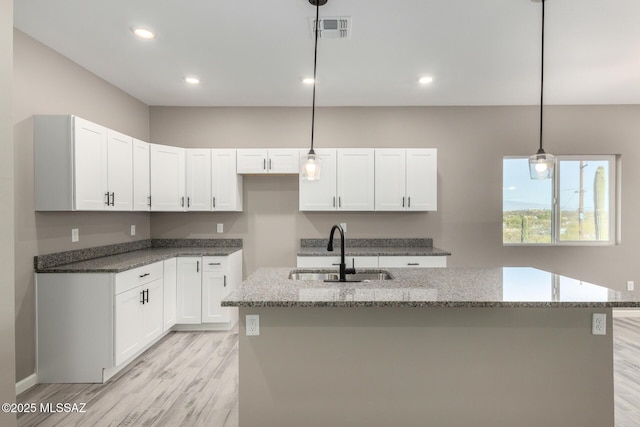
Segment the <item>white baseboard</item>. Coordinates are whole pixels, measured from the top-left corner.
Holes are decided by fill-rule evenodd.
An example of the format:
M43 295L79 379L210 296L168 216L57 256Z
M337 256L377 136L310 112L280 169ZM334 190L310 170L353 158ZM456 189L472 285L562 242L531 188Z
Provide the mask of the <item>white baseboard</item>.
M612 315L615 319L616 318L640 317L640 309L613 309L612 311Z
M18 395L26 391L34 386L38 384L37 375L36 373L33 374L16 383L16 395Z

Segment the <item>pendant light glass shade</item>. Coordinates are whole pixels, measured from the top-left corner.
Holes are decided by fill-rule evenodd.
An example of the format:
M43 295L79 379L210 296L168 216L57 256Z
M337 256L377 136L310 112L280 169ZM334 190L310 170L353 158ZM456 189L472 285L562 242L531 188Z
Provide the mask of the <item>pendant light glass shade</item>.
M318 180L320 176L321 170L321 158L311 149L309 153L302 158L301 165L302 165L300 173L302 174L302 178L306 180Z
M555 161L555 157L551 154L545 153L541 147L535 155L529 157L530 178L536 180L547 179L552 177L554 172Z

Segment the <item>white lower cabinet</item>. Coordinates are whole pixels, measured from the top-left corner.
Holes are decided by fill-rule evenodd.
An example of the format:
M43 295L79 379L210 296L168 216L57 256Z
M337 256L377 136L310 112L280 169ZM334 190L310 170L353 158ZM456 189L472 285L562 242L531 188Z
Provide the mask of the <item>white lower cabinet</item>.
M177 305L176 301L177 295L177 258L171 258L163 262L163 296L164 300L163 321L163 330L166 331L176 324Z
M163 263L159 262L122 273L127 279L123 281L116 276L117 288L126 289L115 295L115 366L119 365L134 355L152 341L163 333L163 279L162 275ZM140 285L138 281L144 282Z
M379 267L384 268L423 268L446 267L447 263L447 259L446 256L379 256Z
M179 257L177 261L177 316L176 323L181 324L201 324L201 287L202 275L201 264L202 262L201 257Z
M340 256L297 256L297 267L302 268L338 268L340 261ZM345 262L347 267L364 268L378 268L378 256L345 256Z
M238 319L237 308L220 306L222 299L238 286L241 281L242 263L242 250L226 256L214 257L198 257L178 258L177 269L178 273L177 296L178 307L177 324L195 325L216 323L220 324L229 323L231 327Z
M346 256L345 259L347 267L354 265L356 269L361 268L415 268L438 267L446 267L447 261L446 256ZM340 261L340 256L297 256L297 268L337 268Z

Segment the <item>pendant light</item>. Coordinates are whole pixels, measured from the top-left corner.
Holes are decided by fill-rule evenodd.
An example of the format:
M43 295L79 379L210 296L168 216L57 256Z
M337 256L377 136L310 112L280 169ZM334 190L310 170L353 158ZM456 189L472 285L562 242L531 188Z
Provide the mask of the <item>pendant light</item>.
M317 60L318 35L319 31L319 7L327 3L327 0L309 0L309 3L316 6L316 16L314 28L315 34L314 60L313 79L313 92L312 111L311 134L311 145L310 150L307 155L303 157L301 170L302 178L308 180L317 180L320 178L321 166L321 159L315 152L313 147L314 139L315 111L316 78Z
M543 93L544 71L544 6L545 0L541 0L542 6L542 36L541 59L540 101L540 142L539 149L535 155L529 157L530 178L536 180L547 179L553 176L555 161L555 157L551 154L546 153L543 148Z

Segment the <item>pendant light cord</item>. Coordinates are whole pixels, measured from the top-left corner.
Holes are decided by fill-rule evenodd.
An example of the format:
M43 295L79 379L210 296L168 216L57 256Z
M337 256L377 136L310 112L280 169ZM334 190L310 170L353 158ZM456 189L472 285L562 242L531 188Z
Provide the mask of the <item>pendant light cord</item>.
M314 145L314 135L315 113L316 82L317 55L318 42L319 12L320 0L316 0L316 8L315 33L315 39L314 58L313 81L313 90L312 113L311 141L311 149L309 153L312 154L314 153L313 147Z
M541 42L541 68L540 91L540 147L539 152L543 152L543 98L544 76L544 32L545 10L545 0L541 0L542 2L542 28L541 35L542 33Z

